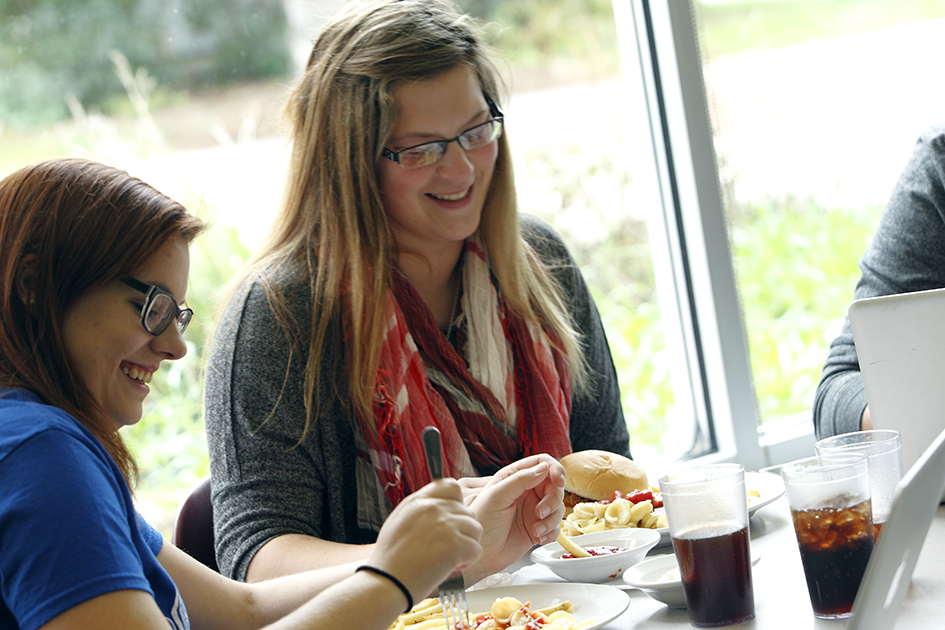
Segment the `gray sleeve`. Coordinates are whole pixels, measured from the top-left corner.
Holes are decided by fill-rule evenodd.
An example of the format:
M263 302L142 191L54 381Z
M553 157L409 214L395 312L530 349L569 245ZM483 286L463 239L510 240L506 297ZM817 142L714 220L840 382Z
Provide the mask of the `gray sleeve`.
M241 581L251 560L261 546L277 536L293 532L346 543L346 516L339 504L333 509L332 496L345 491L355 492L351 474L345 467L355 459L352 439L345 439L346 418L337 424L323 418L345 412L336 404L314 423L302 441L305 412L302 403L302 377L306 360L305 351L292 346L270 308L264 289L256 283L231 300L225 309L213 341L208 363L205 399L208 444L210 455L215 531L218 562L223 573Z
M573 396L570 423L570 436L573 450L601 449L630 457L630 441L622 406L616 371L605 332L597 308L580 271L559 235L546 222L529 215L522 215L523 235L545 264L562 288L568 301L573 324L581 335L581 343L590 370L589 386Z
M873 239L859 264L862 275L856 286L854 299L918 291L945 287L945 122L921 135L887 203ZM815 397L813 413L816 434L818 438L859 430L860 417L867 403L848 316L840 335L832 341Z

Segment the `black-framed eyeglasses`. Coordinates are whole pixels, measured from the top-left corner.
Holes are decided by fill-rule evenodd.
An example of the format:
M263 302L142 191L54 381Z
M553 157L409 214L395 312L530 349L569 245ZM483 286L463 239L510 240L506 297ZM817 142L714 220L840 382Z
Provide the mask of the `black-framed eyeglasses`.
M150 285L132 277L120 280L126 285L144 294L146 299L141 311L141 322L143 326L150 334L157 336L163 333L172 322L176 322L177 329L180 333L184 332L190 323L194 314L192 309L185 307L181 309L173 296L168 292L154 285Z
M451 139L428 142L405 148L395 152L386 148L382 149L382 156L396 162L406 169L412 169L430 165L436 163L444 156L448 146L451 142L456 142L467 152L487 145L498 139L502 133L504 121L504 116L491 99L486 97L493 118L469 129Z

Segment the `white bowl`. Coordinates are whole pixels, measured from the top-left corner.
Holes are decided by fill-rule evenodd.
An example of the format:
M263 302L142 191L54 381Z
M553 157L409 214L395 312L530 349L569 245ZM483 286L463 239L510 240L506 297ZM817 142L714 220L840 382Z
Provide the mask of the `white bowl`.
M591 533L573 537L573 541L584 548L603 546L620 548L617 552L585 558L562 558L567 552L556 542L547 544L534 550L531 555L532 562L545 565L560 577L572 582L603 583L620 577L626 569L640 562L645 556L660 540L660 534L656 530L637 528L625 528Z
M623 581L627 584L637 588L653 599L661 602L673 608L686 608L687 606L677 560L674 554L670 554L651 557L627 569L623 575ZM752 548L751 555L752 566L760 561L760 555Z
M641 562L624 572L623 577L624 582L639 589L652 598L674 608L683 608L687 607L677 561L674 553L650 558Z

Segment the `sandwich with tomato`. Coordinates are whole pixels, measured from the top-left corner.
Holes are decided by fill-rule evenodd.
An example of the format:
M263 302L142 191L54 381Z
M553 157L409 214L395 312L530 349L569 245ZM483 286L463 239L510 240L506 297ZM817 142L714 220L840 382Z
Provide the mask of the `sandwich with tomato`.
M633 461L620 455L600 450L587 450L573 453L559 459L566 472L565 495L566 516L561 526L567 535L578 535L595 531L625 527L640 527L655 528L665 526L665 516L663 512L661 496L650 485L645 471Z

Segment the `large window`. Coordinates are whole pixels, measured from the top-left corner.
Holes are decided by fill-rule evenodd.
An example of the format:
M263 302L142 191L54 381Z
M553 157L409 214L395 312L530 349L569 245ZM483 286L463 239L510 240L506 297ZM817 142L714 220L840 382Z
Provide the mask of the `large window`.
M676 336L666 328L662 290L658 283L651 229L652 218L660 215L659 188L655 179L645 96L638 72L626 72L613 5L609 2L563 2L554 10L535 11L540 3L495 3L495 12L482 17L496 27L496 44L508 64L510 94L507 123L514 158L520 210L545 218L561 232L585 275L602 317L617 369L633 455L640 461L674 459L693 450L697 441L697 426L688 382L679 379Z
M681 458L734 459L756 469L807 453L813 441L809 411L827 346L843 318L858 272L856 266L887 195L919 132L945 114L937 64L945 52L945 6L918 0L719 1L645 0L458 0L459 6L481 18L503 57L509 95L504 104L522 211L544 217L562 233L581 267L599 308L615 358L634 455L653 476ZM203 348L218 305L219 292L259 242L277 205L287 154L277 123L282 96L303 62L320 23L340 6L340 0L206 0L191 3L148 0L84 3L34 0L6 3L0 12L0 176L26 163L61 155L81 155L120 165L214 221L213 229L195 245L188 298L199 315L189 332L190 356L159 373L144 422L128 431L144 466L139 501L151 520L165 529L184 488L208 471L201 408Z
M945 86L928 79L945 49L945 3L914 0L892 3L875 0L808 0L726 3L708 1L694 3L701 65L732 260L746 332L760 424L760 441L767 463L780 463L811 442L810 409L829 343L839 331L860 272L856 266L873 232L879 215L919 133L944 118Z
M696 4L696 17L714 141L739 292L747 329L753 374L763 428L786 416L809 413L828 342L838 333L860 271L855 267L916 138L925 129L945 117L942 82L928 80L945 48L945 3L909 0L893 3L871 0L751 2L749 12L738 5L706 1Z

